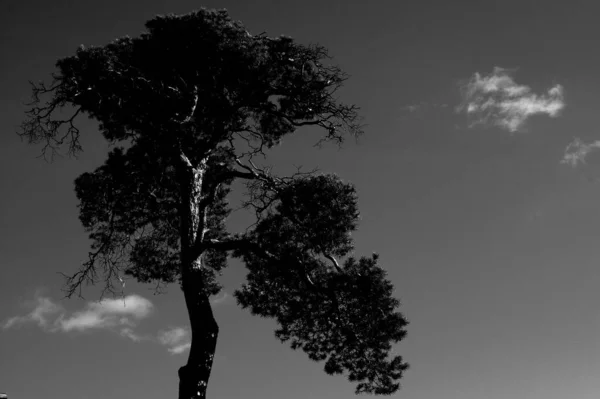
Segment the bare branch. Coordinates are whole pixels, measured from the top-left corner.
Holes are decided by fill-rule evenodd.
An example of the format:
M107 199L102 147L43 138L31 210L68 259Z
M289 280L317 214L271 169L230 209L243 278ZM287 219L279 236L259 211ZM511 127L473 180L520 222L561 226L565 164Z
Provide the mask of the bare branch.
M21 125L18 135L26 139L31 144L44 143L41 156L46 157L49 152L51 160L57 153L59 147L67 143L67 154L73 157L82 150L79 140L80 130L74 125L74 120L82 111L81 107L77 108L68 119L55 119L54 114L65 106L68 101L65 94L66 90L65 83L60 77L53 75L54 79L52 85L48 88L43 81L37 84L30 82L32 89L32 100L25 104L30 107L25 113L27 118ZM44 101L41 96L51 95L48 100ZM66 131L62 133L63 127L66 127Z
M120 271L119 262L127 259L128 255L126 252L127 245L123 242L120 252L111 251L109 247L114 247L114 243L116 232L114 227L116 214L115 209L121 198L116 198L112 205L111 216L107 223L108 234L105 234L101 241L100 246L94 251L88 252L88 260L82 264L80 268L77 272L70 276L60 273L66 280L66 286L64 290L67 298L71 298L75 293L81 298L83 285L92 285L96 283L98 279L98 261L103 270L105 284L102 292L102 296L107 292L114 293L113 285L113 281L118 279L123 283L120 277Z

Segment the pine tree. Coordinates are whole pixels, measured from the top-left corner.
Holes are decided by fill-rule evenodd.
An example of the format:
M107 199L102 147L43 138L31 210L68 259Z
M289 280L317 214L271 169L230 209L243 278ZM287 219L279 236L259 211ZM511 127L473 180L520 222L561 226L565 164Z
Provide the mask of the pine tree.
M93 243L87 261L66 280L68 296L80 293L83 285L103 283L105 292L114 292L114 284L125 273L141 282L180 283L191 323L192 341L188 362L179 371L179 399L205 398L219 331L208 299L222 290L217 278L231 256L242 259L248 270L247 282L234 294L239 304L256 315L273 318L280 324L275 336L306 352L311 359L324 362L328 374L344 374L357 383L356 393L392 394L400 387L398 382L407 366L399 355L390 359L391 346L405 337L407 323L376 255L357 259L349 255L353 247L351 232L356 229L359 214L355 188L334 175L299 172L289 176L278 176L254 161L286 136L305 126L323 129L323 141L342 143L345 137L362 134L356 106L340 103L334 95L348 77L339 67L330 65L327 50L319 45L304 46L287 37L250 34L240 22L233 21L225 10L200 10L189 14L159 16L146 23L147 32L136 38L124 37L100 47L80 47L73 56L59 60L51 83L32 84L33 99L19 133L31 143L42 143L45 156L64 149L72 156L82 151L77 117L83 114L99 122L99 131L114 146L103 165L75 179L80 218ZM257 218L244 233L229 233L224 223L230 211L227 199L235 181L244 181L248 190L244 204ZM68 119L60 115L70 110Z

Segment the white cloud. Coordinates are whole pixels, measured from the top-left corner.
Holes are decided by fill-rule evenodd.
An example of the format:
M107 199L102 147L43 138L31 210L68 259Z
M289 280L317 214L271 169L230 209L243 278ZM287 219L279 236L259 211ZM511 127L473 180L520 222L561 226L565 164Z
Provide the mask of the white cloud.
M139 342L145 338L135 333L133 329L130 327L125 327L120 330L120 335L124 337L128 338L135 342Z
M97 328L109 328L121 325L132 326L136 324L136 321L143 319L149 315L153 306L151 302L141 296L131 295L121 299L105 299L99 302L91 302L87 304L86 309L76 312L70 317L57 320L57 327L64 331L76 330L81 331Z
M163 345L167 346L168 350L171 354L180 354L184 352L191 347L191 339L189 330L181 327L175 327L159 332L158 337L158 341Z
M187 342L189 343L186 343L169 348L168 351L172 354L176 355L177 354L181 354L190 349L191 345L191 342Z
M463 103L456 108L457 112L465 112L472 120L471 126L478 124L495 125L515 133L519 130L530 116L538 114L543 114L553 117L557 117L565 106L563 86L557 84L549 89L543 94L534 94L529 86L516 84L508 70L496 67L492 73L485 76L475 73L463 88Z
M189 336L189 332L185 328L179 327L174 327L167 330L161 331L158 336L159 342L165 345L173 345L179 343L184 340Z
M154 306L149 300L137 295L130 295L119 299L105 299L101 301L89 302L80 310L68 313L63 306L54 302L51 298L39 296L26 305L31 308L30 312L23 315L11 317L0 324L3 329L15 328L25 324L35 324L44 331L53 333L62 332L78 332L104 330L110 331L135 342L148 341L160 344L166 347L170 354L182 354L191 347L191 335L189 329L178 327L174 327L161 331L157 335L139 334L136 330L140 321L146 318L152 313ZM231 298L226 292L221 295L210 300L214 305L221 303Z
M140 341L142 337L136 334L133 329L141 319L146 318L152 310L153 306L151 302L141 296L130 295L120 299L105 299L101 301L87 303L84 309L68 315L64 308L47 297L37 297L33 304L33 309L27 315L11 317L2 324L2 328L6 329L29 323L35 323L46 332L57 332L84 331L92 329L105 329L113 331L136 342Z
M600 140L595 141L588 144L584 143L581 139L575 137L572 142L568 144L565 150L561 163L576 167L578 163L585 163L585 159L590 152L600 149Z
M33 305L33 310L28 314L21 316L17 316L10 318L3 323L1 328L6 329L28 323L35 323L40 327L45 329L49 327L50 324L49 319L55 314L64 312L63 308L59 305L53 302L49 298L43 297L37 297Z

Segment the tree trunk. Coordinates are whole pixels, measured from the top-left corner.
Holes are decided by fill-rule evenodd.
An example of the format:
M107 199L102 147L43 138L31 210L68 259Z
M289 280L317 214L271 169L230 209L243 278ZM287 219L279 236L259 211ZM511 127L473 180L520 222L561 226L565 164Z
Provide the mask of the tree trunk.
M218 334L218 326L214 317L208 295L204 293L201 286L195 286L189 283L186 287L184 284L184 294L191 324L192 334L192 339L189 357L187 364L179 369L179 399L205 399L208 382L212 368Z
M218 326L214 317L208 295L205 291L205 284L202 271L202 242L205 231L206 217L206 209L200 209L203 179L206 168L206 159L194 166L187 156L182 151L180 168L181 200L180 216L181 228L181 282L190 321L192 333L192 339L189 357L187 364L179 369L179 399L205 399L216 347L218 332Z

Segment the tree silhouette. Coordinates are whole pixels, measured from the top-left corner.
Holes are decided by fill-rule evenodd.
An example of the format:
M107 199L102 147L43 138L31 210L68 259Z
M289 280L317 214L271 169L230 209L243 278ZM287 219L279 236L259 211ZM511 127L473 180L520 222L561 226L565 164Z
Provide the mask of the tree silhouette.
M407 322L398 310L399 301L392 296L393 289L375 255L358 259L348 256L353 247L351 236L359 218L355 188L334 175L299 172L289 176L277 176L254 160L300 127L311 126L324 130L322 141L343 142L345 135L356 136L362 133L356 107L340 103L334 96L347 77L338 67L329 65L325 47L300 45L290 38L250 34L224 10L201 10L184 15L158 16L146 23L147 32L136 38L122 37L102 47L80 47L73 56L59 60L51 83L32 84L33 99L19 133L31 143L42 143L44 156L65 149L72 156L82 151L76 117L81 113L99 122L99 131L114 146L104 164L91 173L84 173L75 180L81 221L93 242L89 257L77 272L67 278L67 296L80 294L83 285L103 283L105 292L114 292L114 284L124 273L140 281L164 284L178 282L183 290L191 325L192 343L187 364L179 369L179 399L205 398L219 331L208 298L222 290L216 279L230 255L244 260L248 270L247 282L234 294L239 304L254 314L278 320L277 338L305 351L312 360L325 362L325 371L330 374L346 373L351 381L357 382L356 393L393 394L399 387L398 381L408 366L399 355L390 359L391 345L404 338ZM242 233L230 234L223 223L230 212L227 199L234 181L244 181L248 190L244 204L256 217L255 223Z

